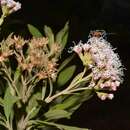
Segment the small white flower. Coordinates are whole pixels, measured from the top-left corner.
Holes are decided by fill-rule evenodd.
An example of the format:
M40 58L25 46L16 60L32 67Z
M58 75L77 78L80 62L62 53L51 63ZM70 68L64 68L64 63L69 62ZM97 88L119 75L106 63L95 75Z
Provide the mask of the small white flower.
M102 62L98 62L97 67L100 68L100 69L105 67L105 64Z
M0 3L1 1L1 6L5 5L7 2L6 0L1 0Z
M20 8L21 10L21 3L17 2L14 8L12 9L15 11L19 10Z
M102 89L104 88L104 84L102 82L100 85L101 90Z
M104 101L105 99L106 101L107 96L105 95L103 95L99 97L100 99Z
M115 82L111 82L111 88L114 92L115 91L117 90L117 86L116 86Z
M97 96L102 100L106 100L108 96L108 94L100 92L97 92Z
M117 79L115 76L111 76L111 78L113 81Z
M82 51L82 47L80 45L76 45L75 47L74 45L73 51L77 53L78 54L80 54Z
M108 81L103 84L107 87L110 87L111 86L111 82L109 81Z
M108 70L102 72L102 77L101 75L102 79L107 79L111 77L111 72Z
M107 97L108 99L112 100L114 98L114 94L108 94Z
M82 45L82 47L84 51L87 51L92 47L88 44L86 43Z
M117 87L120 86L120 82L119 81L115 81L115 84Z
M11 0L7 0L7 7L11 8L15 7L16 3L15 1Z
M1 6L3 6L3 5L8 7L9 14L10 13L11 13L15 12L20 9L21 9L21 3L17 2L16 2L13 0L1 0L0 3L1 1Z

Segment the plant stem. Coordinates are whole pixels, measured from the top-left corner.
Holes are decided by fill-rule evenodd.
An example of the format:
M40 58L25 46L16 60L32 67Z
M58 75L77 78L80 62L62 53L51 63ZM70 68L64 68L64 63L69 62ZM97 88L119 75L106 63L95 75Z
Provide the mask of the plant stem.
M49 94L46 98L45 100L47 100L51 97L53 90L53 85L51 79L49 77L49 85L50 83L49 87L50 85L50 90Z
M8 130L13 130L12 125L11 126L8 120L6 123L7 126L6 126Z
M3 65L5 74L6 74L10 81L14 90L15 90L18 96L20 96L20 94L13 80L10 75L10 72L9 72L7 67L3 61L2 64Z
M0 27L3 23L5 18L5 15L3 13L0 19Z
M76 89L76 91L80 91L80 89L83 90L86 89L85 90L88 88L89 89L91 88L85 87L84 89L83 88L79 88L75 89L75 85L76 86L81 83L85 81L86 80L90 79L92 75L93 74L89 74L89 75L76 82L75 84L69 84L71 85L67 87L67 88L56 94L51 97L46 98L45 101L47 103L49 103L56 98L62 95L71 94L73 90L73 93Z

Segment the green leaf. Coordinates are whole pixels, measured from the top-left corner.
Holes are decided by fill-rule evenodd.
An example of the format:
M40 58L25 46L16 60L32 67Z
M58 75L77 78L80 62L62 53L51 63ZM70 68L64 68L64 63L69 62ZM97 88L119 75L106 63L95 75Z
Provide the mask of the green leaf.
M0 121L0 125L6 127L6 124L2 121Z
M30 33L35 37L42 37L43 35L42 34L37 28L30 24L27 25Z
M18 67L17 67L15 72L14 75L14 80L18 80L18 79L21 74L21 69Z
M56 110L54 109L59 110L57 109L62 110L66 110L71 113L71 114L81 106L83 102L84 102L90 99L93 95L92 90L85 90L85 91L78 93L75 94L71 96L68 96L63 102L52 107L51 108L52 110Z
M71 96L71 98L68 98L70 99L60 104L58 104L51 108L52 109L69 109L67 108L72 107L76 102L77 104L77 102L79 98L79 96Z
M71 82L71 85L75 84L77 82L82 79L83 75L84 77L85 72L80 72L82 73L77 74Z
M41 106L38 104L38 100L41 100L41 93L39 92L35 93L37 94L33 94L28 103L27 108L26 106L26 111L29 115L29 117L30 119L34 117L34 115L35 117L37 113L38 113ZM35 110L31 113L29 113L33 110L33 109ZM34 109L34 108L35 108L36 109Z
M83 103L84 102L88 100L93 97L93 91L91 90L84 90L84 91L79 93L79 95L73 95L73 97L68 98L65 102L69 102L69 100L73 100L70 98L77 98L75 97L74 96L78 96L77 99L77 103L76 101L73 105L69 107L68 111L72 113L76 111L74 110L77 110Z
M62 30L57 33L56 38L56 42L61 44L63 49L64 49L65 46L67 42L68 36L69 24L68 26L69 22L67 22Z
M11 114L12 112L13 114L13 105L17 102L19 98L15 96L12 95L10 91L10 90L9 86L6 90L4 98L4 112L7 119L8 121Z
M70 126L64 125L53 123L52 125L56 127L61 130L89 130L86 128L81 128Z
M59 73L70 61L74 58L74 55L73 55L69 57L64 60L61 64L58 70Z
M7 126L5 117L0 113L0 126L2 126L6 127Z
M72 77L76 69L76 67L77 66L73 65L71 66L70 66L66 68L62 71L60 72L58 76L57 81L58 86L64 86Z
M14 73L14 81L16 85L16 86L20 86L19 84L19 82L20 84L19 79L21 75L21 69L18 67L17 67L15 72ZM18 88L19 90L19 87Z
M5 116L1 113L0 114L0 120L4 122L6 122L6 120Z
M54 36L53 32L50 27L49 27L45 25L44 28L44 30L46 37L50 38L49 39L49 44L50 48L52 43L53 44L55 41L54 40Z
M55 109L64 109L64 110L69 108L70 107L74 106L75 104L75 102L76 104L79 99L79 95L81 94L76 94L78 95L69 96L69 98L68 98L61 103L56 105L51 108L52 110Z
M41 126L37 127L38 129L37 130L40 128L42 128L42 130L57 130L57 128L55 128L52 126L48 126L44 125L46 126Z
M48 120L59 119L64 118L68 118L69 119L71 115L72 114L64 110L56 110L58 109L52 110L51 109L46 113L44 114L47 119Z
M43 125L53 126L59 129L60 130L90 130L86 128L82 128L70 126L59 124L50 122L40 121L39 120L39 123L42 127L42 125L45 126Z
M62 49L64 49L67 43L69 34L67 31L62 38L62 42L61 43L62 45Z

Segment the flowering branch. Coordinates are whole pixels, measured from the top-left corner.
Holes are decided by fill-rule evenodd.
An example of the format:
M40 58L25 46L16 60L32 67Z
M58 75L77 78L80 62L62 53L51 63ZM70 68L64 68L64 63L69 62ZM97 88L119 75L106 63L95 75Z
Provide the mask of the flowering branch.
M102 37L100 32L96 31L94 32L90 32L93 34L90 38L87 43L84 44L80 41L78 45L74 46L73 50L77 53L83 63L83 65L88 67L92 72L93 84L94 84L93 88L97 91L99 91L103 90L103 91L107 90L112 91L116 91L119 86L123 81L122 76L123 78L123 68L120 60L118 54L114 53L114 50L110 44ZM106 97L112 95L112 94L109 95L109 94L104 93L96 92L99 98L104 99L102 96ZM112 97L114 96L110 96Z

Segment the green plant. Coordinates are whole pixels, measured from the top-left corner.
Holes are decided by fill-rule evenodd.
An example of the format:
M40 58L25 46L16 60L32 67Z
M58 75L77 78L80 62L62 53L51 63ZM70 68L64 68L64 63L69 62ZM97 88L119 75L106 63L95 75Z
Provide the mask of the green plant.
M58 120L64 118L70 119L72 114L82 105L82 103L88 100L95 94L103 100L107 99L112 99L113 95L111 92L116 90L122 80L123 72L121 63L117 55L113 52L112 48L108 42L103 39L101 31L96 31L92 32L92 37L88 41L88 43L84 44L80 41L78 45L74 46L72 50L77 53L83 64L82 68L78 74L76 71L77 65L69 63L75 58L73 54L69 57L63 61L61 55L65 46L67 42L69 27L67 22L62 30L55 35L54 36L53 32L50 27L45 26L44 28L45 36L36 28L32 25L28 24L28 28L33 37L30 39L26 40L20 36L16 36L12 34L8 36L6 40L3 40L0 44L0 79L1 77L0 86L1 91L0 96L0 125L3 126L1 129L13 130L38 130L42 129L47 130L57 129L64 130L89 130L86 128L81 128L63 125L57 123ZM2 7L4 6L8 7L8 3L4 3ZM109 52L112 55L108 55ZM114 60L110 59L114 57ZM9 10L11 9L7 8Z

